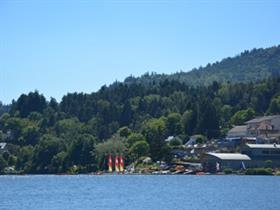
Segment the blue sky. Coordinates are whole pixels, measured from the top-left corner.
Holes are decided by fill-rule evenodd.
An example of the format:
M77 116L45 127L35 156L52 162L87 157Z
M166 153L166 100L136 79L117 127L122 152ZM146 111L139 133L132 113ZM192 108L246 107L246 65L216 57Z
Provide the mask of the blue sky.
M108 85L117 80L121 81L129 75L140 76L146 72L173 73L181 70L185 71L217 61L229 56L233 56L247 49L272 46L280 44L280 5L279 1L258 0L236 1L145 1L62 1L0 0L0 101L10 103L12 99L17 99L19 95L36 89L48 98L53 95L59 101L64 94L71 92L91 92L96 91L104 84Z

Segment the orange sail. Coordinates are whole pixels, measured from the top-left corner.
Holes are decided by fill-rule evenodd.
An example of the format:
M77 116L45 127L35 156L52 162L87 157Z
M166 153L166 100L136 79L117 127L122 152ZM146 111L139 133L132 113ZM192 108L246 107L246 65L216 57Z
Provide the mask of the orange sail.
M112 160L111 153L108 158L108 171L111 172L112 172Z
M120 171L119 166L119 160L118 155L116 155L115 160L115 171L118 172Z
M119 159L120 161L119 166L120 172L123 172L124 170L124 163L122 155L120 155Z

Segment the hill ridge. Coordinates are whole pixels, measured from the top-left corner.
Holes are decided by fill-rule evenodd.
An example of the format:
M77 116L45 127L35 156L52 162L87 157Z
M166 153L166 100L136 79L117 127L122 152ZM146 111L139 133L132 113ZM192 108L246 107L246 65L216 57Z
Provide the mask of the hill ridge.
M177 80L180 82L193 86L209 85L216 81L220 83L231 82L235 83L238 82L242 82L259 81L274 76L280 76L280 45L276 45L268 48L255 48L251 50L246 50L232 57L227 57L221 60L222 61L217 61L211 64L209 62L205 67L194 68L190 71L186 72L183 71L170 74L158 74L154 72L148 72L139 77L130 76L124 79L123 83L128 84L136 83L149 84L158 83L165 80Z

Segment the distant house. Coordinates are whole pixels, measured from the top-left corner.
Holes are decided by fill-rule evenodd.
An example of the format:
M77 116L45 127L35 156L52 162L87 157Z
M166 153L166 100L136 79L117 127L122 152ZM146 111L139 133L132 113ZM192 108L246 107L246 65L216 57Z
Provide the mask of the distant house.
M273 115L271 116L258 117L249 121L245 122L245 125L238 126L234 126L231 130L228 131L226 139L230 142L234 141L236 144L240 144L242 139L244 143L254 143L252 142L258 143L280 143L280 115Z
M0 142L0 154L6 151L7 151L7 146L6 148L7 144L8 143L3 142Z
M269 141L279 142L280 138L280 115L274 115L270 116L258 117L256 118L246 122L248 135L253 136L255 136L261 138L265 140L271 140Z
M225 139L226 140L222 142L221 141L220 146L231 147L235 147L241 144L243 139L247 139L250 135L248 134L247 125L242 125L240 126L235 126L231 129L229 130Z
M227 134L227 138L241 137L245 137L248 136L247 129L247 125L244 125L240 126L236 126L229 130Z
M205 139L205 137L201 135L197 134L199 135L194 135L190 137L190 138L185 144L185 146L189 146L189 145L193 146L199 143L199 142L196 141L200 140L204 141Z
M196 142L197 136L193 135L195 136L191 136L189 140L185 143L185 146L192 146L196 144Z

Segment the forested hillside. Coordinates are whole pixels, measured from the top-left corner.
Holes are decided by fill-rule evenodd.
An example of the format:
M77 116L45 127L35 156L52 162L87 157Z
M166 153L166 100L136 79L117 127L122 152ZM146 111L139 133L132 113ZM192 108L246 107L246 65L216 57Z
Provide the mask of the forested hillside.
M37 91L23 94L9 105L0 104L0 142L6 142L8 146L0 151L0 173L9 173L8 169L18 173L66 173L89 172L106 169L106 158L109 153L123 155L127 165L141 157L146 156L151 157L153 161L164 160L168 162L171 158L170 153L172 147L177 146L187 141L191 135L198 134L205 136L204 141L224 137L226 132L234 125L241 124L255 116L274 114L280 114L280 46L264 49L256 49L244 52L233 58L227 58L214 64L210 64L203 68L195 69L187 73L178 73L171 75L146 74L139 78L129 77L122 83L116 82L108 87L104 86L98 91L90 94L78 93L70 93L64 96L59 104L53 97L49 101ZM170 142L164 141L170 136L175 136L174 140Z
M194 86L207 85L211 85L215 81L220 83L224 83L230 81L231 83L238 82L242 82L257 81L262 80L268 78L272 76L280 76L280 46L276 46L271 48L261 49L254 49L250 51L247 50L240 54L234 57L229 57L222 60L222 61L211 64L210 63L204 67L196 68L189 72L181 72L169 75L152 73L151 74L147 73L139 78L131 77L126 78L125 83L129 84L134 83L148 84L152 85L152 84L161 82L167 79L170 80L174 80Z
M253 83L227 83L223 84L215 82L208 86L191 87L182 82L165 80L151 86L136 83L128 85L123 83L117 83L110 87L102 87L98 92L90 94L74 93L65 95L59 104L54 98L47 102L45 97L36 91L21 95L17 100L12 103L9 113L4 113L0 118L0 142L8 142L7 151L0 154L0 172L10 166L20 173L66 173L87 172L101 170L106 167L106 155L113 153L123 154L127 165L142 156L150 156L154 161L161 160L170 161L170 151L172 146L181 144L194 134L203 134L207 139L223 137L226 131L234 124L241 124L257 115L274 114L280 114L280 79L277 77ZM169 136L176 136L175 141L167 143L165 139Z

